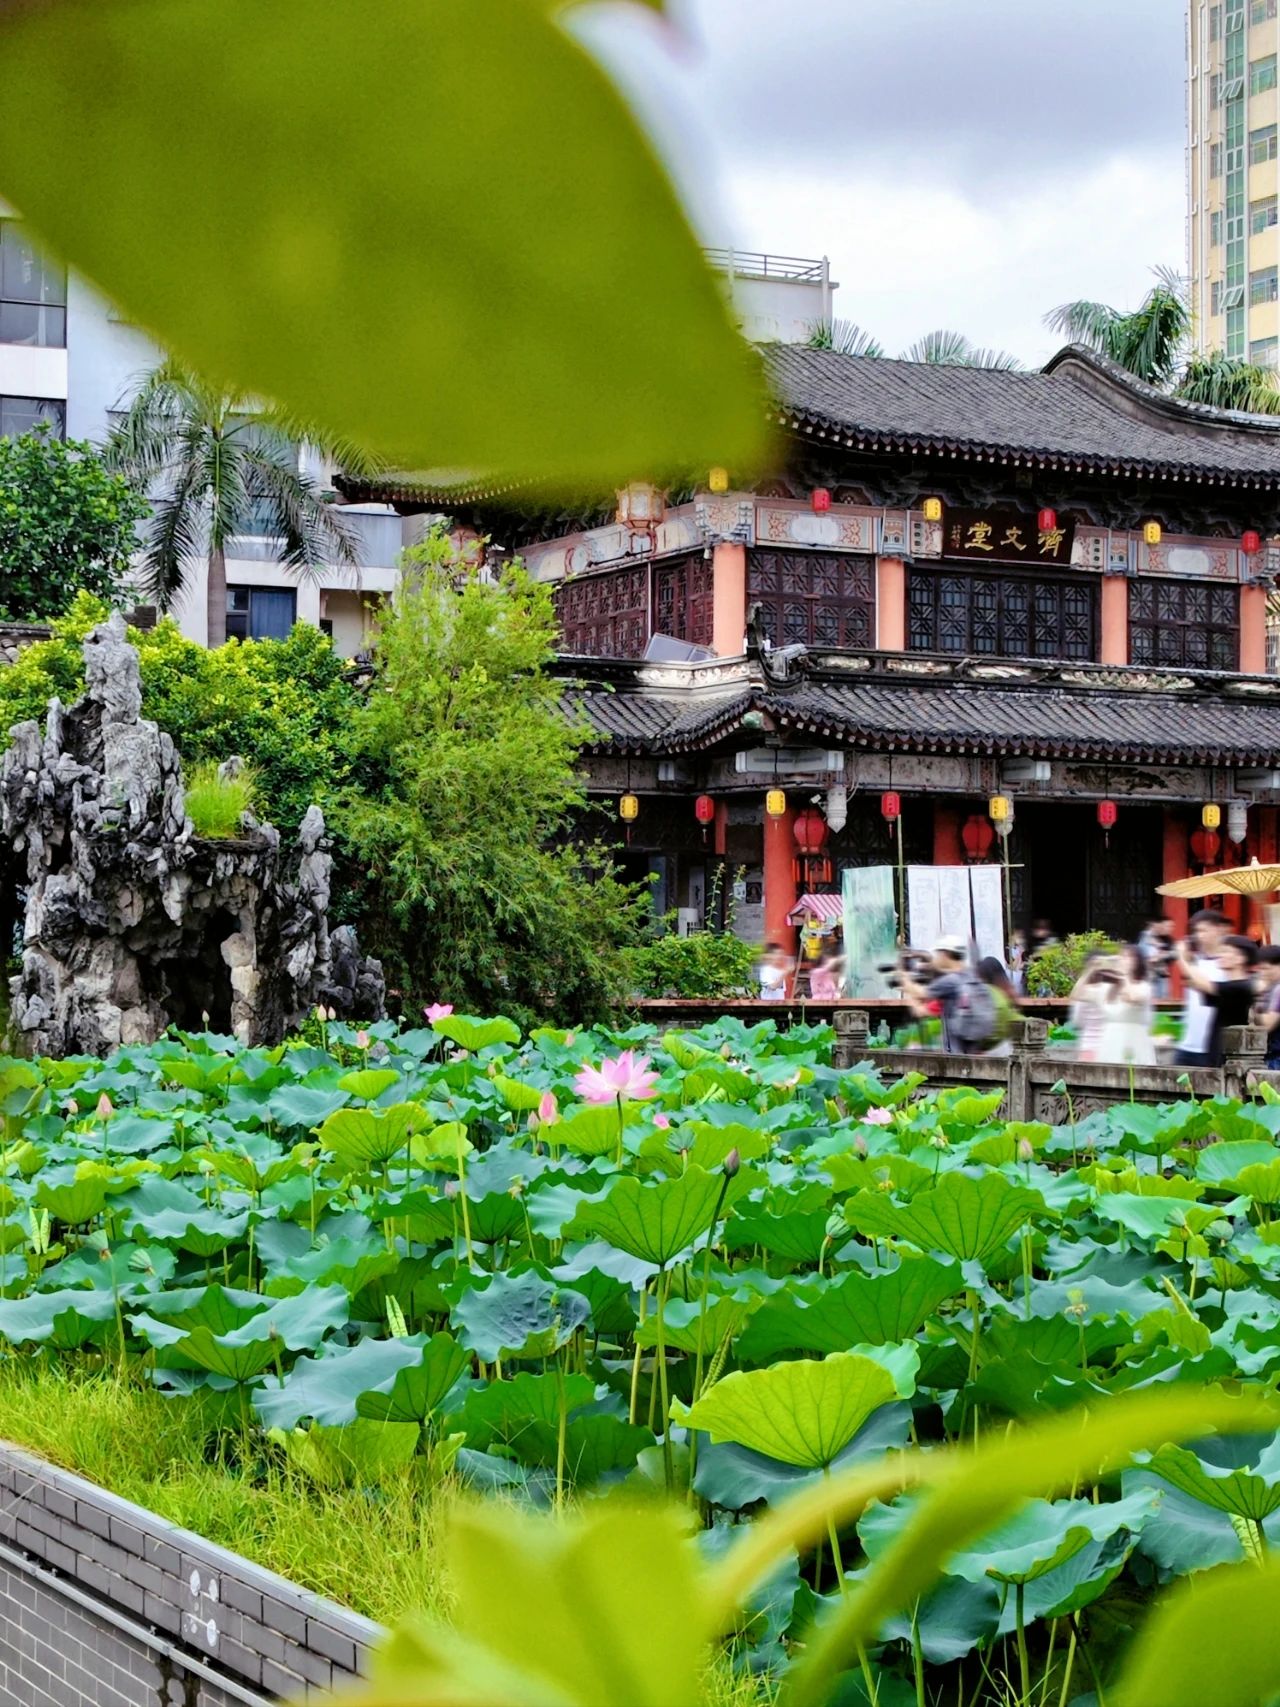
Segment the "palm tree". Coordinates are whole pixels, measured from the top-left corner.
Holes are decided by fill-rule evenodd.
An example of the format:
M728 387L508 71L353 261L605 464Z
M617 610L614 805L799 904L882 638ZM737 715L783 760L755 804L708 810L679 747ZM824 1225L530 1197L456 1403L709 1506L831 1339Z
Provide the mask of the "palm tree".
M1273 371L1217 351L1201 354L1192 350L1193 322L1185 281L1171 269L1156 269L1157 281L1136 310L1125 312L1095 301L1081 300L1061 305L1044 317L1047 326L1101 353L1137 377L1184 400L1224 408L1259 413L1280 413L1280 386Z
M143 589L162 609L168 609L183 587L192 560L207 560L208 646L225 643L227 607L226 554L231 538L253 530L259 518L280 542L279 562L305 576L330 563L354 569L359 561L356 537L313 479L299 470L296 444L303 438L359 469L370 462L352 446L326 441L277 410L257 407L210 384L170 358L144 377L107 443L106 460L152 493L153 523L142 557Z
M939 330L928 333L901 352L899 359L935 365L955 365L1016 371L1021 365L1015 357L1004 352L975 346L965 335L954 331ZM834 351L848 355L883 358L886 350L879 340L852 321L837 319L810 324L806 341L807 347Z

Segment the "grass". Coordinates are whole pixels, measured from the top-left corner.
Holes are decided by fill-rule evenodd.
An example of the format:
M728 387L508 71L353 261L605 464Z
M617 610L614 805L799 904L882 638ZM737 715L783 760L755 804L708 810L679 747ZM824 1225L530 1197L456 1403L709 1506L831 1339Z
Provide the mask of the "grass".
M387 1625L413 1614L448 1618L451 1602L442 1541L449 1510L462 1496L452 1483L430 1488L411 1474L384 1481L375 1489L321 1487L295 1470L256 1437L248 1448L239 1429L223 1427L219 1412L199 1398L175 1399L112 1371L11 1356L0 1358L0 1439L14 1443L319 1594ZM734 1672L727 1659L717 1656L704 1673L701 1707L771 1707L774 1697L767 1680Z
M376 1490L320 1487L267 1450L248 1456L239 1431L220 1429L200 1400L171 1399L112 1373L82 1373L31 1360L0 1361L0 1438L9 1440L297 1583L378 1621L389 1623L412 1611L447 1614L449 1595L439 1565L442 1521L455 1493L450 1489L428 1490L411 1475L381 1483Z
M216 761L205 761L193 767L185 790L185 808L198 836L215 839L230 839L240 834L242 816L252 806L255 778L251 767L242 765L233 776L222 776Z

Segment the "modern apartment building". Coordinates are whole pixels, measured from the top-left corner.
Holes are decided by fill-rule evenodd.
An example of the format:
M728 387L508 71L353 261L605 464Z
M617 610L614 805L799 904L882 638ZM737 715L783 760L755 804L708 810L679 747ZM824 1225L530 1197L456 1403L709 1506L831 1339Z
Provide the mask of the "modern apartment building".
M1188 0L1187 66L1188 136L1188 258L1198 347L1274 367L1280 354L1280 227L1277 223L1280 23L1277 0Z

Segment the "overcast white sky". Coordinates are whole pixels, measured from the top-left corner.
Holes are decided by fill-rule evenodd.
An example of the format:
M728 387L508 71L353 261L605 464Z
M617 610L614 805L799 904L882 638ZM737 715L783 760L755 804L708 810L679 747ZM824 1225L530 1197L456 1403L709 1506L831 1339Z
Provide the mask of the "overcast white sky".
M580 26L643 107L680 179L707 242L802 256L830 256L837 281L836 313L875 332L891 354L933 328L947 327L1036 363L1060 343L1041 323L1045 310L1080 295L1132 307L1149 287L1154 264L1184 267L1184 0L669 0L675 31L634 5L604 8Z

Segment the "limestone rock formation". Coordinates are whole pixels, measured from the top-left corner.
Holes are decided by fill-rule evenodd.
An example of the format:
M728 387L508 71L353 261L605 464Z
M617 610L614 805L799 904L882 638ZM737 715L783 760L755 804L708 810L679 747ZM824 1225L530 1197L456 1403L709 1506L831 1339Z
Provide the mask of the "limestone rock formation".
M235 841L198 839L186 815L180 758L169 736L141 716L140 663L118 615L92 631L85 644L86 692L70 709L51 701L43 734L35 721L16 725L0 769L0 828L25 874L22 968L12 984L12 1041L38 1054L102 1053L122 1044L152 1041L169 1025L232 1031L246 1043L275 1042L320 1000L343 1015L381 1016L384 992L380 965L361 957L349 926L330 934L327 917L332 862L321 811L313 804L302 821L296 846L283 849L276 829L248 820Z

